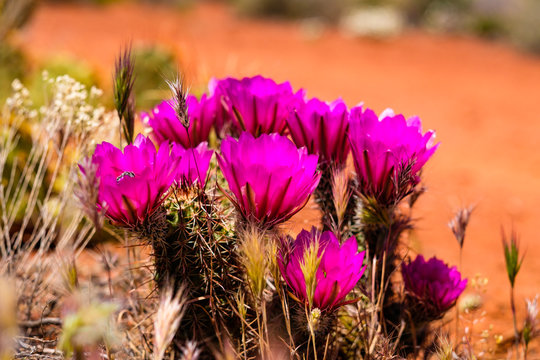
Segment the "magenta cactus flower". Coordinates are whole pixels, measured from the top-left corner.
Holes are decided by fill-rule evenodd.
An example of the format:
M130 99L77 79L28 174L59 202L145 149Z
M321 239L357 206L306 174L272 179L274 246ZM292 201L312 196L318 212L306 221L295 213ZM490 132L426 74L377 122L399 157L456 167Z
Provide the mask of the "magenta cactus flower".
M143 122L149 126L152 130L152 137L159 145L165 141L170 141L180 144L185 148L195 147L199 144L208 140L212 127L216 127L219 131L219 126L222 122L223 111L222 106L218 98L212 97L203 94L199 101L194 95L188 95L186 99L187 111L190 122L187 130L178 119L170 101L164 101L154 108L151 113L142 113Z
M178 166L178 172L176 178L177 183L181 186L190 187L197 183L201 188L205 188L206 178L211 158L213 154L213 150L208 149L208 145L207 142L202 142L195 148L184 149L183 147L179 145L174 147L172 151L174 156L178 157L181 159Z
M209 86L216 96L221 96L228 109L231 118L234 119L236 128L250 133L255 136L273 133L283 134L286 129L286 121L292 109L304 99L304 93L303 89L294 94L289 82L278 84L271 79L260 76L247 77L240 80L232 78L227 78L220 80L213 80Z
M329 104L314 98L306 102L299 104L295 110L291 112L287 120L288 126L292 139L298 147L305 146L311 154L318 154L320 162L337 164L338 165L345 165L350 149L347 137L349 122L349 115L347 105L340 99Z
M465 289L467 284L467 279L462 279L460 273L455 266L451 268L447 266L444 262L434 257L426 261L422 255L418 255L415 260L408 264L402 263L401 270L405 289L408 294L419 300L437 315L441 316L455 304L458 298Z
M278 134L264 134L255 139L250 133L243 132L238 140L229 137L222 141L221 148L221 155L217 155L219 165L227 181L234 198L231 198L245 221L254 221L270 227L285 221L302 209L317 186L321 175L317 171L317 156L308 154L305 148L298 149L291 140Z
M283 244L278 253L278 265L283 277L296 298L308 306L308 299L306 281L302 266L305 262L306 252L317 241L319 242L318 255L320 262L316 270L315 283L315 289L313 293L313 308L317 308L323 311L331 311L346 303L345 298L356 285L361 278L366 268L363 264L365 251L359 252L356 238L352 236L341 245L339 241L331 231L326 231L321 234L315 227L309 232L303 229L294 240L290 239L288 243Z
M110 143L104 142L97 146L90 161L97 166L96 176L99 180L98 208L106 208L106 215L115 225L131 227L141 224L153 214L164 200L164 196L176 178L181 158L172 153L168 142L163 143L157 151L151 140L139 134L132 145L126 146L123 152ZM83 174L85 170L81 167Z
M408 194L420 181L419 173L423 166L438 148L439 144L434 144L435 135L433 131L429 131L423 134L420 119L416 116L406 119L402 114L396 115L389 109L383 112L379 117L370 109L358 106L351 109L350 120L349 138L359 183L360 192L365 196L372 197L385 204L396 203Z

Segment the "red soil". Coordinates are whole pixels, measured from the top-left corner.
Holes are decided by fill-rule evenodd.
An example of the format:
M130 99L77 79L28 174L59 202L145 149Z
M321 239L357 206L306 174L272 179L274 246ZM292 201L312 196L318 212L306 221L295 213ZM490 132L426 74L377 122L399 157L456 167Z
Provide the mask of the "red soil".
M540 152L536 149L540 128L540 116L538 112L540 83L540 58L516 52L507 46L457 36L407 32L401 36L383 41L347 38L334 29L326 29L320 38L309 38L297 23L238 18L222 5L204 3L183 11L126 4L102 8L46 5L40 7L32 21L21 35L21 41L30 54L38 58L66 52L87 60L99 69L105 79L109 79L115 56L122 45L131 40L135 43L160 43L175 50L188 74L196 74L195 83L204 82L211 76L264 74L280 81L290 80L295 88L305 87L310 95L329 100L342 96L351 106L361 101L380 112L388 106L407 115L418 114L423 120L425 128L436 128L441 147L425 168L424 179L429 190L419 201L416 211L417 227L412 243L414 249L428 256L437 255L452 264L459 263L458 246L446 224L458 206L477 204L465 242L463 258L463 271L468 277L480 273L489 278L488 290L484 297L488 319L477 328L486 329L490 323L505 334L511 334L511 316L509 304L509 285L505 273L500 236L500 225L514 226L519 232L527 256L517 281L517 304L523 314L524 298L540 293L540 270L537 221L540 217ZM308 209L295 218L294 230L316 223L316 212Z

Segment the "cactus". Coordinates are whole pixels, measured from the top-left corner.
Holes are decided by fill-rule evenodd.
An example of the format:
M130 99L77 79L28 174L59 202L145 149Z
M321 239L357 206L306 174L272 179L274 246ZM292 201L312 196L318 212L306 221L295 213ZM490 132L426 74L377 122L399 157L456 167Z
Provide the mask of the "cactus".
M210 349L224 338L239 338L235 334L240 327L231 308L238 289L242 286L235 246L236 240L232 231L232 225L225 220L230 219L229 209L223 208L220 202L200 189L181 189L177 188L165 203L159 214L153 216L146 226L138 230L139 236L148 240L153 249L154 267L154 276L157 288L161 292L171 285L177 291L185 286L189 298L194 300L187 305L186 311L176 336L180 343L193 340L206 345L202 354L210 356Z

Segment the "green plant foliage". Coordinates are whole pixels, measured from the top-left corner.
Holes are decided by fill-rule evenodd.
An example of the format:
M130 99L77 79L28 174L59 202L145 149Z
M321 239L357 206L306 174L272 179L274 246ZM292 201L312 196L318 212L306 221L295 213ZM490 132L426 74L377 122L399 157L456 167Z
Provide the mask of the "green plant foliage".
M61 338L59 340L59 346L69 357L75 353L82 353L84 348L93 346L97 348L102 342L109 344L116 342L116 335L112 320L113 314L118 308L117 304L93 301L87 304L81 304L80 309L76 312L66 315L64 320Z
M32 101L38 106L42 105L46 102L44 89L47 88L42 75L44 71L46 71L50 79L55 78L58 76L67 75L84 85L89 89L93 86L100 87L97 73L92 67L85 62L68 56L63 56L59 55L46 60L40 64L38 70L33 72L27 83L32 96Z
M508 241L506 237L503 233L503 246L505 258L505 262L508 276L512 287L513 288L515 284L515 280L520 269L523 261L523 255L520 256L519 243L518 245L517 235L513 232L512 232Z
M0 101L4 101L7 96L11 93L11 83L16 79L23 79L27 68L27 62L23 53L18 49L6 43L0 43Z
M407 17L412 24L419 25L424 24L427 22L432 22L432 18L437 14L447 19L447 21L451 19L461 23L464 16L466 14L470 11L471 5L471 0L405 0L402 5Z
M72 58L68 56L56 56L44 62L39 70L45 71L44 70L48 71L50 78L63 75L68 75L84 85L88 88L99 84L97 73L84 61Z
M500 37L506 35L507 31L506 27L502 20L496 16L480 15L482 14L472 17L470 27L472 32L483 37L492 39Z
M160 4L174 7L179 8L183 8L191 6L195 1L193 0L141 0L139 1L154 4Z
M166 86L165 79L172 78L178 71L179 66L173 53L165 49L154 46L149 47L134 48L132 52L135 62L135 69L136 75L134 87L134 92L137 107L141 109L147 109L155 105L163 99L171 96L170 92Z
M337 21L342 14L344 14L351 4L351 1L347 0L323 1L325 0L230 0L238 12L242 14L260 16L275 16L291 18L320 17L332 21Z

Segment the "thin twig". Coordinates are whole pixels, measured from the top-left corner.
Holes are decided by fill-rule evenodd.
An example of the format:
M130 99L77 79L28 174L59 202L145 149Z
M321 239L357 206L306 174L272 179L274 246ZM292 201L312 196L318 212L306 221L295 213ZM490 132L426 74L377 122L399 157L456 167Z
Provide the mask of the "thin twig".
M43 319L22 321L18 322L18 326L26 328L31 328L49 325L53 325L60 326L63 324L62 320L59 318L41 318Z

